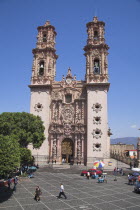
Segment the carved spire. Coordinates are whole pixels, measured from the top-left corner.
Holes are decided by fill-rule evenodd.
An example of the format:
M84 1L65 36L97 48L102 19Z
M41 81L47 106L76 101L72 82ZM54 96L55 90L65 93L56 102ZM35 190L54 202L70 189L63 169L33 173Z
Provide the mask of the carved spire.
M87 23L87 33L88 35L87 40L87 44L84 48L86 59L86 79L87 83L102 83L100 82L107 83L108 81L108 67L107 58L109 46L105 43L104 32L105 31L104 28L105 24L103 21L99 21L97 17L94 17L92 22Z
M34 84L47 84L54 80L56 73L56 61L58 57L55 52L56 52L55 47L55 38L57 34L55 30L55 27L50 24L50 21L46 21L46 23L42 26L40 26L36 29L38 29L38 33L37 38L36 48L32 50L33 54L34 54L34 58L32 70L32 78L31 83Z

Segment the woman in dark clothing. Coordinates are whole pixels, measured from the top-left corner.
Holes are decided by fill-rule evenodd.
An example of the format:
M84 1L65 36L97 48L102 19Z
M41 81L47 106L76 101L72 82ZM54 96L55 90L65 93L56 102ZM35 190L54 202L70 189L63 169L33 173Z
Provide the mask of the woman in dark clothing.
M41 200L40 199L41 191L39 187L38 185L35 191L35 198L33 198L37 201Z

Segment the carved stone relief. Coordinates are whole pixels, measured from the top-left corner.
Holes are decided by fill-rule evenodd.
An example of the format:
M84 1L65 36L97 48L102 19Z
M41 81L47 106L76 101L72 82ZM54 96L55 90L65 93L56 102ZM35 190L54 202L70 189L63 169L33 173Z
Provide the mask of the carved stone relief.
M43 105L39 103L37 103L37 105L36 103L34 107L35 111L39 112L42 111L43 107Z
M92 135L94 136L92 137L98 139L101 138L102 133L100 129L96 128L97 129L93 129Z
M53 144L52 151L53 157L56 157L56 147L57 149L56 143L56 139L53 139Z
M92 107L93 111L95 111L97 114L100 110L101 112L102 107L101 104L97 103L95 105L94 103Z
M93 124L97 124L95 125L101 124L101 117L97 116L95 117L93 117Z
M101 143L100 143L96 142L98 143L93 143L93 151L101 151Z
M69 123L65 124L64 125L64 135L69 136L71 135L72 129L71 124L67 124Z
M63 108L61 114L62 120L63 118L63 123L72 123L74 120L74 108L72 106L68 106L67 108L67 106Z

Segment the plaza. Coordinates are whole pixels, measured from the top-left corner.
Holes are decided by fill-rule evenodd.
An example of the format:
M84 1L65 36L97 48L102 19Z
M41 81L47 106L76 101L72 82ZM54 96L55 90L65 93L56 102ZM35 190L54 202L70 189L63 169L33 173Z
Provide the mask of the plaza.
M20 182L17 186L16 192L11 192L11 193L0 188L0 210L4 209L7 210L31 210L29 209L37 210L41 210L46 209L50 210L65 209L76 209L74 210L83 209L87 210L90 209L97 210L95 209L112 210L119 209L140 210L140 201L139 197L140 195L133 192L134 186L132 185L128 185L127 176L118 176L116 181L114 181L114 177L110 171L107 176L107 183L98 183L96 179L88 179L84 176L80 176L80 170L76 169L71 170L69 169L44 167L46 168L41 168L36 172L34 173L35 177L31 179L27 178L20 178ZM42 193L41 197L41 201L37 202L34 199L34 195L36 186L40 186ZM58 199L57 197L59 193L61 183L63 183L65 190L65 194L67 195L67 199L62 198Z

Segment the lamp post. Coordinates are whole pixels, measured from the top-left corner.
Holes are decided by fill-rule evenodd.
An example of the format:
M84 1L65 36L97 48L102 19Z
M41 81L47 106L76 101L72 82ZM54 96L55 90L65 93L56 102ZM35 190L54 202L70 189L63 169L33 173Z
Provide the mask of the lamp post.
M117 181L117 176L116 178L117 170L118 169L114 170L114 174L115 176L114 181ZM115 152L115 158L117 158L116 153L116 149ZM117 168L118 166L118 159L117 161Z
M137 147L137 162L139 168L140 166L140 137L138 138ZM140 129L140 128L138 129L139 131Z

